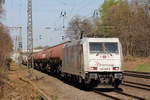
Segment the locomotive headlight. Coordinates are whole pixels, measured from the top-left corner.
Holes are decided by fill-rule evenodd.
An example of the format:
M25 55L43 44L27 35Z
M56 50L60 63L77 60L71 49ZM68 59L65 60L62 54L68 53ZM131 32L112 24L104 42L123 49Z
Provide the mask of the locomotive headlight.
M91 67L91 70L98 70L98 68L96 67Z
M114 70L118 71L119 69L119 67L113 67L113 71Z

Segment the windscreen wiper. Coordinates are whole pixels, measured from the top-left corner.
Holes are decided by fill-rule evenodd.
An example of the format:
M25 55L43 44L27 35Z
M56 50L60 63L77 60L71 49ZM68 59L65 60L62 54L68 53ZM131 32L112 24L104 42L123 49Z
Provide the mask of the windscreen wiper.
M104 53L107 53L111 55L112 57L112 53L105 47L104 51L106 52Z

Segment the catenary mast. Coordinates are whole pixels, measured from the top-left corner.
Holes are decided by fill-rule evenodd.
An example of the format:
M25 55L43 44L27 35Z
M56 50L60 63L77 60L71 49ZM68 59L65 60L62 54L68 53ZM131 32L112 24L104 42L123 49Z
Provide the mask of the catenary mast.
M31 57L31 67L33 67L33 37L32 24L32 0L28 0L28 4L27 7L28 5L27 12L28 17L27 15L28 18L27 27L27 47L28 57ZM27 66L28 64L28 69L30 65L29 66L30 63L28 62Z

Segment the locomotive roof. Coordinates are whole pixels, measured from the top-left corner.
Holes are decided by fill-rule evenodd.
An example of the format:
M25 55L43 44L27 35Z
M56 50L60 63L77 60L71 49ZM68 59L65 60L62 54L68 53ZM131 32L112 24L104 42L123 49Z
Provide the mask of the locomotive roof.
M82 44L84 41L93 42L119 42L119 39L117 38L82 38L84 39L74 40L68 43L66 43L65 47L71 46L74 45Z
M87 41L92 42L119 42L119 39L117 38L85 38Z

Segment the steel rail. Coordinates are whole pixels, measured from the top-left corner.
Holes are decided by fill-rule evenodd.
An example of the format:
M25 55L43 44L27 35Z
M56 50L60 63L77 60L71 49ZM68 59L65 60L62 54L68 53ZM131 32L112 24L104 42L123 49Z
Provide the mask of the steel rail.
M126 83L122 84L120 85L122 85L135 88L144 90L149 91L150 91L150 89L141 87L128 84L124 84Z
M129 94L127 94L127 93L116 90L114 92L124 95L130 97L135 98L141 100L146 100L144 98L136 96Z
M145 100L146 99L138 96L136 96L122 92L118 90L116 90L112 91L122 95L133 98L141 100ZM116 100L122 100L122 99L109 95L104 93L97 90L95 90L93 91L99 94L110 98Z
M144 86L150 88L150 85L138 83L127 81L123 81L126 83L137 85Z
M118 98L104 93L97 90L94 90L95 93L99 94L112 99L117 100L122 100Z
M141 72L133 71L129 71L125 70L124 73L132 73L143 74L150 75L150 73L148 72Z
M130 76L139 78L150 79L150 74L149 76L143 75L132 73L122 73L126 76Z

